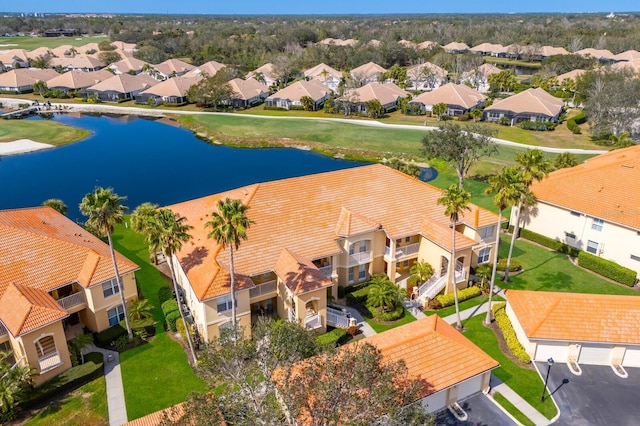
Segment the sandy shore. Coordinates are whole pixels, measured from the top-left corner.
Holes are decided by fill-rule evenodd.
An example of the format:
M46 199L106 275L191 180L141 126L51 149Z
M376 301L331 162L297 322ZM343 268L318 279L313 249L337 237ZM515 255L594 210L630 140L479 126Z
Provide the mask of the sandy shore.
M38 142L28 139L21 139L16 141L8 142L0 142L0 155L9 155L30 152L50 148L54 147L52 145Z

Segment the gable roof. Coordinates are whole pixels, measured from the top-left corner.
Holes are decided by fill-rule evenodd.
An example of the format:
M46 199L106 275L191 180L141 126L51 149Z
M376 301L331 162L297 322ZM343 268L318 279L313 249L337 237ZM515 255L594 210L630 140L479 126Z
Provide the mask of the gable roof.
M33 59L35 59L40 56L45 57L49 57L53 56L53 52L51 52L51 48L42 46L27 52L28 58Z
M196 67L183 61L176 59L169 59L154 66L155 70L164 75L169 76L174 73L174 72L178 74L185 73L191 71Z
M61 87L69 89L79 89L89 87L114 76L109 71L103 70L93 71L87 72L79 70L72 70L54 77L46 82L48 87L51 88Z
M249 207L247 215L254 222L246 233L248 237L234 253L234 264L237 272L249 276L272 271L284 247L302 258L312 260L341 252L336 242L341 236L335 232L345 233L375 228L371 224L380 224L391 239L421 234L424 221L436 221L449 230L438 243L444 246L451 238L448 217L444 215L444 207L436 203L443 191L381 164L376 164L256 184L173 205L167 207L186 218L186 223L193 227L190 232L194 238L176 254L190 282L201 299L206 295L212 297L228 292L228 287L212 286L213 272L218 264L227 269L229 262L228 252L207 237L209 230L204 227L211 212L216 210L216 202L227 197L240 200ZM479 212L465 212L461 220L473 228L494 224L497 220L496 214L475 206L469 206ZM344 209L351 212L350 226L345 225ZM407 203L409 199L421 199L419 204Z
M104 63L98 59L92 56L79 54L69 57L57 57L51 58L49 62L49 66L53 68L54 67L60 66L64 68L73 68L77 69L88 68L100 68L104 67Z
M433 91L422 93L409 102L412 103L421 103L425 105L434 105L439 103L443 103L450 105L462 106L466 109L470 109L476 106L485 100L486 96L474 89L462 84L449 83L434 89Z
M611 222L635 229L640 229L640 217L637 213L640 205L640 193L637 189L637 184L640 180L640 145L612 151L592 158L574 167L557 170L551 173L543 180L532 184L531 189L538 200L560 206Z
M615 63L611 66L612 69L617 70L626 69L634 73L639 73L640 71L640 59L632 59L634 60L626 61L622 61Z
M287 99L291 101L299 101L302 97L307 96L311 97L315 101L320 100L332 91L329 89L320 82L316 80L312 80L308 81L304 80L300 80L282 89L267 98L270 99Z
M248 100L257 96L267 94L269 93L269 88L265 85L261 83L254 79L245 80L238 78L229 81L228 83L231 87L234 93L232 97L236 99Z
M108 79L89 87L88 90L100 92L106 92L110 91L120 93L129 93L143 91L160 83L160 82L146 74L131 75L129 74L117 74Z
M337 79L341 79L343 74L339 71L329 66L324 63L321 63L303 72L303 74L306 78L313 79L317 79L323 81L330 77ZM325 74L328 76L325 78Z
M426 68L440 79L444 79L449 74L446 70L430 62L426 62L421 64L415 65L407 69L407 75L409 79L419 81L423 79L424 71L422 71Z
M565 80L574 80L574 81L579 77L583 75L586 71L581 69L576 69L557 76L557 79L558 83L561 83Z
M365 78L367 78L375 74L385 73L387 70L381 66L373 62L368 63L364 64L351 70L350 74L353 76L359 76Z
M68 316L68 314L49 294L44 291L16 284L10 284L6 289L0 298L0 319L8 331L15 337L28 333L44 326L60 320Z
M444 51L465 51L469 49L469 47L467 44L458 42L452 42L443 46Z
M615 55L608 50L604 49L584 48L573 53L583 56L591 56L597 59L613 59Z
M226 67L226 65L216 61L212 60L200 65L191 72L197 74L206 73L210 77L214 76L217 72Z
M508 302L527 336L534 339L562 340L584 342L600 342L630 344L640 344L640 298L633 296L590 294L512 290L507 290L506 294Z
M144 61L138 59L134 57L125 57L119 61L115 62L111 64L106 68L108 68L116 70L121 73L127 73L130 71L141 71L145 65L151 65Z
M19 68L17 69L13 69L5 73L0 73L0 86L7 87L19 87L32 85L38 81L47 81L59 75L57 72L52 69Z
M172 96L179 97L184 97L189 89L191 87L199 82L203 78L199 76L187 78L183 76L181 77L174 77L158 83L152 87L139 93L142 94L148 94L163 97L168 97Z
M567 50L562 47L555 47L546 45L541 47L537 53L542 56L547 57L553 56L556 55L566 55L570 53Z
M496 44L484 42L469 49L470 51L479 53L488 52L493 53L497 53L502 52L506 50L505 47L500 44Z
M418 49L430 49L436 47L440 46L439 45L437 42L429 41L428 40L420 43L417 46Z
M255 77L255 74L260 73L269 80L277 81L277 77L275 73L274 66L272 63L267 63L248 73L245 78L250 79Z
M640 52L639 52L635 50L629 50L622 52L615 55L610 59L612 59L616 61L629 61L636 60L640 59Z
M395 102L400 98L410 97L410 93L400 88L396 85L392 83L387 84L383 84L376 82L369 83L362 87L350 91L342 98L353 98L362 103L374 100L378 100L383 106Z
M320 289L333 286L332 281L323 274L311 261L300 256L292 252L286 248L283 248L275 264L274 271L278 277L282 280L286 287L295 295L299 295Z
M561 110L564 104L562 100L553 96L541 88L531 88L522 92L501 100L497 100L490 106L484 109L485 111L496 110L500 110L511 111L515 113L533 113L540 114L552 117L558 114Z

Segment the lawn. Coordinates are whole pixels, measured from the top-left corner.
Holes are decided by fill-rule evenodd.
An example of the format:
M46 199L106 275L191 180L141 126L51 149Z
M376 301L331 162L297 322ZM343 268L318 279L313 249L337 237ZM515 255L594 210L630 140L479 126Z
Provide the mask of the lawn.
M373 328L376 333L380 333L403 325L416 321L416 318L406 310L404 312L404 317L392 323L386 324L382 324L378 322L373 319L365 317L365 321Z
M121 225L116 227L113 238L115 249L140 266L140 270L136 272L136 279L141 292L154 306L153 314L158 322L156 337L149 343L120 354L121 365L128 417L134 419L184 401L191 391L206 391L205 382L197 376L189 365L186 354L180 345L169 337L164 330L162 323L162 315L158 298L158 290L161 286L168 285L167 279L153 266L148 261L148 247L144 242L144 238Z
M502 395L500 393L496 392L493 396L496 402L497 402L523 425L526 426L535 426L535 424L527 417L516 407L508 400Z
M68 425L75 426L93 425L97 426L108 425L108 415L105 378L102 376L70 393L61 400L52 402L43 409L36 413L28 420L23 424L26 426L64 426Z
M608 281L571 263L566 255L551 251L545 248L529 242L523 239L519 239L515 243L513 251L513 258L519 261L524 269L522 273L511 277L511 281L507 283L501 282L497 283L500 287L512 289L603 294L634 295L639 296L638 292L626 286ZM511 235L502 234L499 254L500 258L507 258Z
M459 303L459 308L461 312L464 310L478 306L484 303L488 302L488 296L482 295ZM425 310L424 314L428 316L431 315L437 315L442 318L455 314L455 306L450 306L437 310ZM502 297L498 296L494 296L491 301L505 301Z
M551 398L547 398L544 403L540 401L540 397L544 384L537 372L533 369L525 368L515 363L502 352L499 346L497 338L492 330L483 325L484 316L480 315L472 318L465 322L465 336L472 341L485 352L501 364L497 369L493 370L493 374L499 378L542 414L549 419L553 418L557 414L557 410Z
M0 127L0 143L14 141L20 139L30 139L39 142L55 145L63 145L80 140L88 136L90 132L84 129L77 128L56 122L45 120L2 120L2 124Z
M70 45L78 47L91 43L98 43L105 40L108 40L107 36L89 36L67 37L41 37L21 36L19 37L0 37L0 50L16 49L33 50L39 47L45 47L54 48L63 45Z

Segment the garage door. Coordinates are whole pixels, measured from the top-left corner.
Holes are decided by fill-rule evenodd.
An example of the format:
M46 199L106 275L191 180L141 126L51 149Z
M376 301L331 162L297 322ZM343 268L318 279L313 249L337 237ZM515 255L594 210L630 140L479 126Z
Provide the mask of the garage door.
M555 362L566 362L567 360L569 349L569 345L566 343L538 343L534 359L537 361L546 361L550 358L553 358Z
M482 377L478 376L473 378L472 378L459 384L458 389L458 395L457 399L462 400L467 397L481 391Z
M610 346L599 346L583 344L581 348L578 360L578 364L595 365L609 365L611 360L611 353L613 348Z
M623 366L634 367L640 367L640 348L630 348L628 347L625 352L625 355L623 359Z

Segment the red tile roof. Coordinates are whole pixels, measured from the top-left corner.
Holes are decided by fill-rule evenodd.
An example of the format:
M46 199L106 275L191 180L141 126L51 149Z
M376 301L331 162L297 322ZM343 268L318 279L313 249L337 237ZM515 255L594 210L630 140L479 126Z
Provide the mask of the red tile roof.
M8 331L15 337L28 333L46 325L56 322L68 316L68 314L49 294L44 291L17 284L10 284L6 289L0 299L0 319Z
M301 257L284 248L281 253L274 267L274 271L287 287L294 295L298 295L324 288L330 287L334 284L309 260Z

